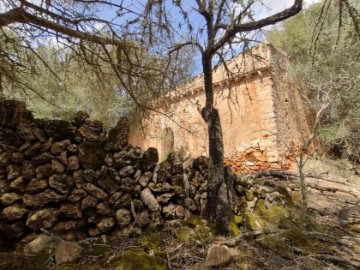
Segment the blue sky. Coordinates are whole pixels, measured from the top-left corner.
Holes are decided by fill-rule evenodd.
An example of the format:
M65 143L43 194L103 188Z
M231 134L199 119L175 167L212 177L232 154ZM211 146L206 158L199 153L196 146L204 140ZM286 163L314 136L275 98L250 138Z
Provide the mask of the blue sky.
M289 7L293 4L294 0L263 0L261 5L260 1L255 4L254 8L255 14L255 18L260 19L276 13L281 11ZM202 18L191 6L196 6L195 0L183 0L182 2L185 10L189 12L191 22L195 28L199 28L203 26L204 22ZM120 24L126 20L125 16L120 18L117 15L117 10L114 8L104 8L100 6L98 14L101 17L108 20L114 20ZM144 4L148 1L144 0L124 0L125 3L128 3L129 9L138 10L141 14ZM178 22L182 21L182 15L180 14L178 9L174 8L174 12L171 15L171 20L176 23L174 25L176 26ZM200 59L199 55L196 55L194 60L197 64L194 70L194 76L202 71L198 66L200 66ZM3 4L9 0L0 0L0 12L6 11L6 7L5 9ZM319 2L319 0L305 0L305 6L309 5L315 2ZM44 1L42 0L27 0L39 5ZM101 32L103 27L100 23L95 29ZM179 31L180 36L178 38L186 32L185 26L184 29ZM108 0L114 3L119 3L119 0ZM199 38L200 41L205 40L204 35ZM241 47L236 48L237 53L241 51ZM57 41L55 40L52 42L57 43ZM262 38L258 36L257 39Z

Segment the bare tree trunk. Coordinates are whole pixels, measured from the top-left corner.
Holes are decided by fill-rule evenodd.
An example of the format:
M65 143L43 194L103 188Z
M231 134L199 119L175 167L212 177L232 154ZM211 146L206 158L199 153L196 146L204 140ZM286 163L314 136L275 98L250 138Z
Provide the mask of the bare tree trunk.
M208 189L206 214L210 221L215 223L218 232L224 234L228 233L228 226L232 213L230 202L230 193L232 189L232 181L228 181L225 178L223 137L219 113L213 106L213 89L212 78L211 57L204 57L203 62L205 86L206 104L202 111L202 116L208 126L209 148L209 154L210 162L209 166L210 176L208 182Z

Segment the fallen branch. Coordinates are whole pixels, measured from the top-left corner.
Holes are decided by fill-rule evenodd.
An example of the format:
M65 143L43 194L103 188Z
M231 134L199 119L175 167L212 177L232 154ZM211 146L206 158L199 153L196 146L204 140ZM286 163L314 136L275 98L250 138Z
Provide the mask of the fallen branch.
M269 177L276 177L280 179L288 180L299 179L300 175L298 174L286 171L262 171L262 172L255 173L254 178ZM358 194L352 191L340 188L330 187L325 187L318 185L320 184L309 183L308 181L307 186L322 191L326 191L335 193L336 192L341 192L349 194L357 198L359 197ZM335 183L347 186L345 183L333 180L331 180L310 175L307 175L308 178L318 179L318 180L330 182L335 182Z
M349 265L358 268L360 268L360 261L356 259L352 258L338 257L338 256L322 254L316 254L312 255L309 255L309 256L324 260L330 261L334 263L343 264Z
M285 231L283 230L265 230L261 231L249 231L243 232L238 236L237 237L230 240L225 241L221 242L222 245L226 245L232 247L236 246L243 238L251 236L256 236L266 234L275 234L280 233Z
M296 173L285 171L278 171L268 170L270 171L265 171L257 172L254 176L254 178L258 178L266 176L275 177L288 180L292 178L300 178L300 175ZM346 185L344 181L338 181L330 179L325 178L318 175L314 175L310 173L306 175L306 177L316 179L322 180L324 181L336 183Z
M59 236L54 234L47 230L43 228L40 228L40 231L48 235L61 241L65 241L64 239Z

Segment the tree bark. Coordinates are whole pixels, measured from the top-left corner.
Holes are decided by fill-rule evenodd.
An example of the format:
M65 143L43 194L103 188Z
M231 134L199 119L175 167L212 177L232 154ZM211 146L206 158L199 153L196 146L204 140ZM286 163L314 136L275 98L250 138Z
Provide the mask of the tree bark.
M232 214L231 205L230 203L231 199L232 181L227 181L227 178L230 179L231 172L225 172L224 161L224 150L222 130L219 113L213 106L214 92L213 94L211 56L203 56L204 79L206 100L206 104L201 113L203 118L207 124L208 128L209 148L209 155L210 161L209 168L210 176L208 180L208 188L206 214L210 221L215 223L217 231L222 234L228 234L228 227Z

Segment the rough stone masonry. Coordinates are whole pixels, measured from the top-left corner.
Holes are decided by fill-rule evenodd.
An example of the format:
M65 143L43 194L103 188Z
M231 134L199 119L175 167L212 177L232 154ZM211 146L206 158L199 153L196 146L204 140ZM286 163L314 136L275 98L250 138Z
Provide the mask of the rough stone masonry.
M297 151L309 132L309 112L303 102L297 86L287 73L289 67L287 56L276 50L270 45L263 43L241 54L227 63L227 69L222 65L213 70L213 78L215 94L215 107L219 110L224 138L226 164L231 166L237 173L255 172L260 170L275 169L287 169L292 166ZM200 110L204 106L205 98L203 83L203 76L199 75L187 83L180 86L166 96L156 101L153 105L164 114L152 113L148 119L144 121L141 130L132 130L130 134L130 142L143 148L155 147L159 150L160 160L164 160L170 152L174 150L194 157L202 155L207 156L208 145L207 132L207 127L200 115Z
M91 119L87 113L81 111L75 114L71 121L35 119L22 102L11 100L0 102L0 246L3 239L6 244L15 244L19 241L27 242L32 239L44 229L67 240L76 240L108 234L123 236L140 235L142 231L150 226L156 228L166 220L187 218L192 214L203 214L205 205L208 173L207 168L208 159L202 157L184 163L175 155L168 157L167 161L159 163L158 153L155 148L150 148L146 151L128 144L129 122L127 118L120 118L116 126L106 134L100 121Z

